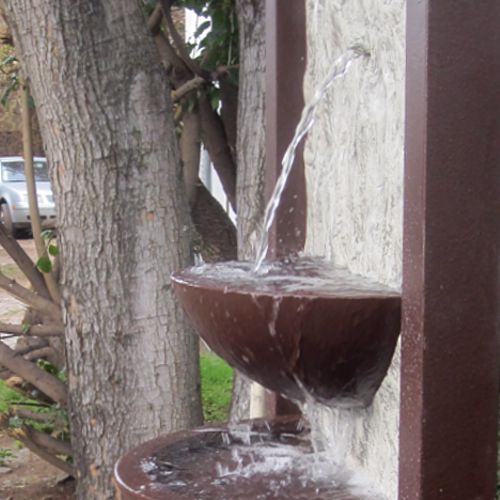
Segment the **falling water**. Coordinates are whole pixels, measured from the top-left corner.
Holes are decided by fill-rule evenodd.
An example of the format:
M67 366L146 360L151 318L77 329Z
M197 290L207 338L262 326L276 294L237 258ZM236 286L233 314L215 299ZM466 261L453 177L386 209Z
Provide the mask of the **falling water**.
M325 411L331 418L335 410L319 404L297 379L297 385L302 388L305 401L302 405L302 413L312 425L303 436L299 428L297 436L284 434L274 441L264 437L267 432L255 432L248 423L231 422L222 434L215 429L203 429L204 433L221 434L217 447L210 438L207 447L212 454L209 459L210 472L196 475L196 480L183 481L184 465L172 469L169 462L163 473L166 482L180 493L186 488L192 494L197 493L199 498L217 497L221 500L230 499L232 484L243 485L247 488L256 488L265 481L268 491L257 490L252 498L337 498L339 491L374 500L380 498L358 471L348 470L346 462L350 440L349 429L341 424L334 429L318 425ZM340 296L359 297L393 294L393 291L319 259L303 258L286 262L264 262L268 252L270 230L274 222L281 197L294 162L297 147L314 123L316 110L334 82L346 75L352 63L358 58L369 56L369 52L361 46L353 46L335 60L331 70L303 111L293 138L284 155L281 172L265 212L262 236L258 245L255 263L234 262L202 265L189 269L191 276L200 285L224 289L224 294L242 290L268 294L277 297L271 308L268 328L271 339L276 337L276 323L281 302L280 295ZM148 464L153 474L162 476L161 464ZM179 459L191 461L196 454L191 449L189 454L179 453ZM315 2L315 15L318 16L318 2ZM347 408L353 419L358 415Z
M265 212L263 227L263 232L259 243L256 256L256 263L254 269L256 273L262 272L262 264L267 255L269 244L269 236L270 230L274 222L283 191L290 173L293 166L297 147L314 123L316 110L329 89L337 79L344 77L353 62L361 56L369 56L368 49L358 45L350 48L335 61L330 72L315 93L312 100L305 106L298 124L293 138L284 155L282 162L282 169Z

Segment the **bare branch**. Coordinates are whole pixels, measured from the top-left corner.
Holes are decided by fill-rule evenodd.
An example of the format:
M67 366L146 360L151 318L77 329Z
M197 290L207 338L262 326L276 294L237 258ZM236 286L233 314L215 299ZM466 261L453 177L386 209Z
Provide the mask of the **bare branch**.
M9 413L20 418L25 419L36 421L49 423L54 421L53 415L46 413L35 412L21 408L14 407L9 409Z
M233 209L236 211L236 167L228 143L224 127L221 118L212 108L210 103L205 95L200 95L198 102L201 121L202 137L215 169L220 179L227 197Z
M201 237L201 241L199 250L205 262L233 260L237 258L236 229L227 213L200 181L197 186L195 202L192 208L191 213L194 225L197 232Z
M236 156L237 128L238 94L238 88L227 78L220 78L219 82L221 101L221 105L220 114L228 142L233 158L237 157Z
M199 76L195 76L194 78L188 81L179 87L171 93L173 103L180 101L179 100L183 97L192 91L197 89L201 87L202 85L206 83L205 79Z
M34 263L24 250L19 244L16 239L7 233L4 226L0 224L0 244L14 261L25 275L26 276L36 292L41 296L47 298L51 298L42 275L36 267Z
M69 463L62 460L46 449L45 449L33 441L28 435L25 429L15 428L17 429L9 429L8 434L15 439L20 441L31 451L43 459L69 475L74 476L74 472L73 467Z
M41 369L33 363L24 359L16 354L17 353L5 344L0 341L0 365L4 366L24 379L56 402L66 405L67 397L67 386L56 377Z
M149 17L147 23L149 31L155 36L160 31L162 18L163 16L162 6L158 3Z
M198 113L194 112L185 112L183 116L183 126L180 141L180 148L183 170L183 180L190 207L194 202L196 190L196 185L198 181L198 175L200 159L200 148L201 144L200 131L200 122Z
M198 75L182 84L173 91L172 92L172 99L174 103L178 101L190 92L201 87L206 83L219 80L223 75L227 74L230 70L238 67L238 65L232 65L230 66L221 66L211 73L209 79L204 78Z
M20 285L14 280L10 279L0 272L0 287L8 292L19 300L27 305L37 309L40 313L49 317L56 322L61 323L61 312L60 307L53 302L43 297Z
M27 354L31 353L32 351L40 349L47 346L48 345L46 339L38 338L34 338L24 347L19 349L19 345L14 349L17 356L24 356Z
M155 42L160 56L161 61L167 70L173 67L174 75L171 75L173 83L178 85L178 77L175 77L177 73L184 75L188 72L191 77L192 74L177 54L167 38L160 30L154 37Z
M26 427L26 433L29 438L38 446L47 450L52 453L59 455L63 455L70 456L72 455L71 445L67 442L58 439L53 437L46 433L42 432Z
M29 103L30 95L28 82L26 80L22 88L21 110L22 112L22 127L24 166L29 205L29 211L33 237L38 257L44 256L46 252L45 245L41 235L42 231L40 215L39 211L33 162L33 146L31 116L31 111ZM45 273L43 277L50 295L54 302L60 304L62 300L59 288L53 273Z
M209 76L209 74L195 63L191 58L187 50L183 39L178 32L174 24L171 14L171 0L160 0L162 5L163 13L166 22L167 28L171 36L180 57L187 67L196 75L202 76L206 80Z
M34 349L24 355L24 358L29 361L33 361L44 358L49 358L54 356L57 355L53 347L49 346L48 346L43 347L38 349Z
M33 325L29 326L29 330L25 331L24 325L13 324L0 322L0 332L17 336L45 337L60 336L64 336L64 328L62 324L58 323Z

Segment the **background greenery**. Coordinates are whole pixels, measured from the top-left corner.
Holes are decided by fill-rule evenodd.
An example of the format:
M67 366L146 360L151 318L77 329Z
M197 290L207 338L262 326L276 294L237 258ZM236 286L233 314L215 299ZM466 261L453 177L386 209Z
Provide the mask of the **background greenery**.
M216 422L224 422L228 419L232 385L233 371L222 359L211 353L203 353L200 358L203 409L205 422L209 423ZM4 380L0 380L0 415L7 415L12 406L21 405L35 411L44 412L56 412L55 408L40 406L40 402L30 398L25 394L9 387ZM51 424L41 424L37 422L29 422L34 428L51 432L58 432L57 425ZM0 466L4 466L12 455L11 451L0 448ZM16 422L17 417L10 417L10 426L23 425L23 421ZM57 421L57 413L55 413L53 422ZM64 419L64 414L58 416Z
M205 353L201 355L200 361L202 392L202 402L205 422L224 422L228 419L231 396L233 372L232 368L221 359L215 355L210 353Z

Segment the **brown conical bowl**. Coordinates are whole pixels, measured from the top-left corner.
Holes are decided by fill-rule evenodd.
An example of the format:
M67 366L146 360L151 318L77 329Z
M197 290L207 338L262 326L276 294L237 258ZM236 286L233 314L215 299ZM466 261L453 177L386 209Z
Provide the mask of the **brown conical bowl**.
M304 459L317 468L307 428L294 417L281 417L273 420L253 420L242 423L250 432L246 442L242 432L236 432L227 425L207 426L154 439L131 450L118 461L115 467L115 483L118 499L123 500L211 500L249 500L275 498L295 500L308 500L312 498L319 500L355 500L366 496L359 497L342 473L336 473L334 464L327 468L328 476L313 478L310 469L301 470L296 458ZM273 463L268 454L260 452L264 446L270 451L282 449L283 445L287 446L284 452L289 453L292 446L294 450L294 461L272 467L260 467L252 473L248 473L252 464L262 464L266 455L269 463ZM241 471L242 466L247 468L246 472Z
M256 382L291 399L303 401L309 396L318 401L331 406L356 407L370 404L389 367L399 334L401 300L399 294L388 288L342 270L334 270L319 284L315 282L315 268L308 265L299 266L299 279L288 279L282 275L276 280L270 277L231 280L231 274L220 263L184 269L172 276L175 293L195 328L211 349L235 368ZM232 263L238 274L252 269L250 263ZM332 280L331 287L324 284L328 279ZM301 286L301 276L306 278ZM295 273L293 266L288 272Z

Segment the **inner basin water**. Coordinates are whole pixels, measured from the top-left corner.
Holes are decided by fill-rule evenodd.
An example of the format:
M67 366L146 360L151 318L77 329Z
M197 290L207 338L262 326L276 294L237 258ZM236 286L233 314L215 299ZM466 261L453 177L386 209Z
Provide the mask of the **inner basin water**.
M191 437L172 443L142 462L142 469L157 485L159 490L172 492L180 498L213 499L223 500L280 498L285 499L341 499L345 500L366 499L379 499L376 493L368 488L361 477L348 472L332 460L331 452L324 448L316 448L307 428L302 422L293 420L277 429L262 421L259 429L248 423L230 424L227 429L213 428L204 428L194 432Z
M263 262L258 270L255 270L255 262L235 261L217 263L203 264L190 268L184 272L180 273L180 279L194 285L206 286L208 284L213 287L222 289L226 292L236 291L253 292L260 294L305 296L346 297L356 297L399 296L396 290L363 276L353 273L344 267L335 265L330 261L317 257L298 257Z

